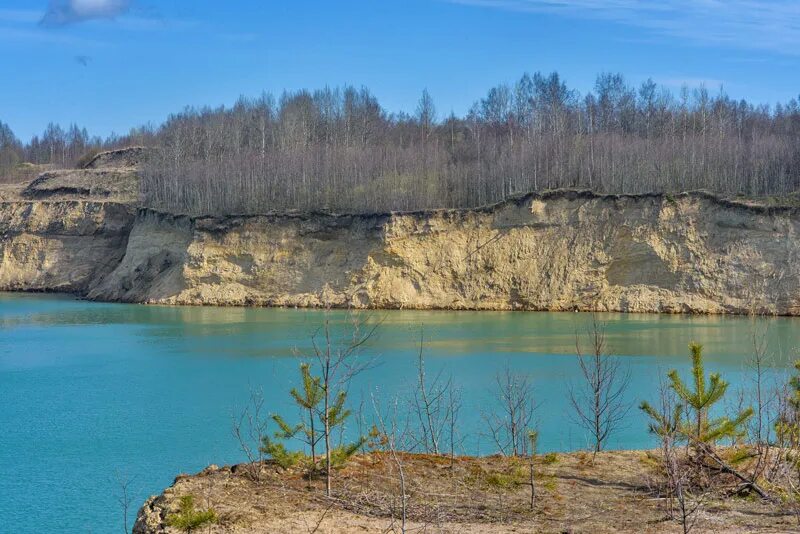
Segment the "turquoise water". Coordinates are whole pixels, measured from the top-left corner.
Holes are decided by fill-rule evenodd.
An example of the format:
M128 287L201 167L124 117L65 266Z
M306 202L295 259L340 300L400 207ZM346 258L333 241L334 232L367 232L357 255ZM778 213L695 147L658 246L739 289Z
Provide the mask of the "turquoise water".
M310 336L324 319L321 311L270 309L154 307L83 302L69 297L0 294L0 532L120 532L123 525L116 478L132 478L133 504L129 524L144 499L168 486L179 472L195 472L212 463L223 464L244 460L231 433L231 415L246 402L251 388L263 388L269 411L287 411L286 391L297 381L295 349L308 350ZM575 329L582 329L588 315L565 313L440 312L394 311L372 316L382 321L379 333L365 352L376 364L357 378L351 389L353 399L377 387L384 396L404 392L413 379L419 325L425 325L428 371L446 370L465 391L461 433L475 437L480 426L479 411L492 405L489 390L494 374L506 366L533 376L542 450L569 450L586 446L586 437L568 420L564 385L577 371L573 350ZM659 375L671 368L687 369L687 342L697 340L706 345L708 370L721 371L735 386L742 384L743 363L751 352L753 323L745 318L605 314L609 345L631 370L630 403L653 397ZM776 318L766 320L775 376L784 373L796 347L800 347L800 319ZM638 448L652 445L639 410L632 409L626 425L610 442L612 448ZM492 453L486 438L474 437L465 442L466 453ZM344 314L333 312L332 320L341 320Z

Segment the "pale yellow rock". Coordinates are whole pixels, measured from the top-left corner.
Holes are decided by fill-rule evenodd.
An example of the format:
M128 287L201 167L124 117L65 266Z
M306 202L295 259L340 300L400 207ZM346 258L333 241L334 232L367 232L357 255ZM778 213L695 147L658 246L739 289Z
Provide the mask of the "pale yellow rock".
M190 218L139 210L120 249L104 255L115 262L114 269L99 269L90 283L84 250L97 238L92 254L111 245L110 235L96 229L114 204L84 203L80 209L29 204L30 213L22 223L21 206L0 205L26 231L2 236L3 263L0 267L0 286L4 289L60 289L66 287L98 300L176 304L375 307L382 308L529 310L586 310L648 312L800 314L800 211L794 208L766 208L720 200L703 193L677 195L599 196L590 193L562 191L528 196L478 210L448 210L403 214L222 217ZM86 230L79 239L66 240L53 229L60 224ZM66 271L83 273L73 281Z
M84 293L115 269L125 254L129 234L135 220L135 210L121 204L75 201L43 202L18 202L0 202L0 289L22 291L56 291Z
M133 284L130 290L120 293L121 281L153 269L137 252L152 246L154 231L132 233L128 254L118 269L91 295L95 298L180 304L215 304L403 308L596 310L647 312L758 313L797 314L800 283L798 228L800 219L794 209L768 210L722 202L705 195L622 197L598 197L590 194L556 193L507 202L485 210L337 217L320 215L313 217L266 216L229 219L196 219L181 229L185 237L168 242L172 257L181 259L181 272L170 285ZM179 229L169 217L156 224L170 233Z

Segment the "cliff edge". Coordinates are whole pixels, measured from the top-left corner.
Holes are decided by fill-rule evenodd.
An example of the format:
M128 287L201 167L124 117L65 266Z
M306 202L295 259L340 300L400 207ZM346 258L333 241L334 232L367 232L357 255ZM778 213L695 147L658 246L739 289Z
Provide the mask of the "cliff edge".
M727 202L701 193L667 196L600 196L589 193L566 191L530 195L482 209L339 216L327 214L205 218L178 217L140 210L122 262L87 295L92 299L166 304L268 306L499 310L560 310L685 313L800 314L800 262L800 212L791 208L765 208Z
M800 208L769 207L725 200L700 192L673 195L599 195L583 191L556 191L526 195L479 209L352 215L322 213L211 217L194 217L166 214L107 198L122 194L112 187L99 196L58 198L36 199L29 195L0 202L0 290L70 291L97 300L163 304L496 310L553 310L800 315ZM102 162L129 160L112 155L101 156L87 172L134 173L134 167L108 168Z

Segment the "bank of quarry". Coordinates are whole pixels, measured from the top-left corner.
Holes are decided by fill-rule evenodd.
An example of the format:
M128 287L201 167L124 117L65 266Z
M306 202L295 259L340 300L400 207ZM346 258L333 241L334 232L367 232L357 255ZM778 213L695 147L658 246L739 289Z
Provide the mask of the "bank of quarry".
M389 453L373 453L357 456L335 475L332 498L325 497L323 477L309 479L299 470L285 470L268 461L258 469L258 482L250 465L211 467L195 475L180 475L165 492L148 500L138 513L133 534L172 534L180 531L167 525L170 516L179 512L180 498L191 494L198 510L214 510L217 521L202 527L201 531L212 533L316 532L320 534L402 531L402 506L398 465L402 465L406 491L406 532L463 533L467 534L540 532L545 533L681 533L681 523L670 517L668 500L660 496L659 452L644 451L600 452L594 460L590 452L538 455L534 466L536 491L535 507L531 511L528 459L496 456L480 458L401 454L397 463ZM798 531L797 518L787 509L752 498L732 496L732 486L704 496L703 505L692 518L694 533L769 533Z
M680 313L800 315L800 208L723 199L702 192L640 195L599 195L585 191L562 190L529 194L479 209L370 214L295 213L229 216L194 216L166 213L136 204L136 171L143 149L128 149L99 155L82 170L45 172L28 184L6 185L0 198L0 291L67 291L95 300L161 304L491 310L558 310Z

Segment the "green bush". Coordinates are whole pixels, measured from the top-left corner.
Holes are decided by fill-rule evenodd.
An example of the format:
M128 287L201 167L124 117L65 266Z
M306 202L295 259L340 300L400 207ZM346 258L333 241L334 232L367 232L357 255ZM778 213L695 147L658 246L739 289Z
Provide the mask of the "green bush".
M559 460L558 454L554 452L551 452L544 455L542 460L545 465L551 465L557 463Z
M179 509L178 513L170 514L166 520L167 525L189 533L205 525L217 523L218 519L216 512L212 509L201 511L196 510L193 495L185 495L180 498Z
M291 468L304 463L310 459L300 451L288 451L284 444L265 436L262 441L261 451L269 456L275 461L277 465L285 469Z
M526 482L526 474L524 470L518 467L516 467L506 472L490 472L485 475L484 482L490 487L499 490L509 490L518 486Z

